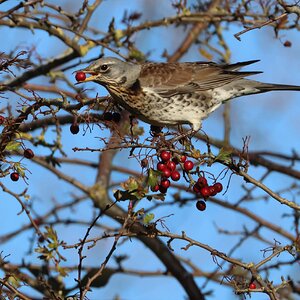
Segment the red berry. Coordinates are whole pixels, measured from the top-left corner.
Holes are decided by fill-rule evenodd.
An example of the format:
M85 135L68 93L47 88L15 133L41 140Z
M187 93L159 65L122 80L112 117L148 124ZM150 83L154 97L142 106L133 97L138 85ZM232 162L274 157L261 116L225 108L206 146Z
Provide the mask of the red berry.
M201 176L200 176L197 181L198 185L201 187L207 186L208 184L207 183L207 179L205 177Z
M201 195L205 198L209 197L211 194L210 195L210 190L208 186L204 186L206 187L202 187L200 190Z
M285 41L283 45L285 46L283 47L291 47L292 45L293 44L289 41Z
M171 174L171 179L174 181L178 181L180 178L180 173L176 170L174 170Z
M24 152L24 157L28 159L32 159L34 157L34 153L31 149L27 148L29 149L25 149Z
M174 161L168 161L166 165L168 168L169 169L172 171L174 171L176 169L176 165Z
M158 184L156 185L152 187L151 188L152 193L153 192L157 192L159 189L159 185Z
M10 177L12 181L18 181L19 179L19 174L16 172L14 172L10 174Z
M216 188L215 190L214 186L208 186L210 192L210 196L215 196L217 193Z
M1 115L0 116L0 125L2 125L4 123L5 119L5 117Z
M83 81L86 79L86 76L84 72L79 71L79 72L76 73L75 78L78 82Z
M194 165L194 163L192 161L188 160L184 162L184 169L185 171L189 171L193 169Z
M162 172L163 177L168 178L170 177L172 172L171 171L171 170L166 167Z
M184 155L182 155L180 159L181 163L184 163L186 161L187 157Z
M206 205L205 201L201 200L199 201L197 201L196 206L198 210L203 211L206 209Z
M161 179L160 186L166 189L169 188L170 184L170 180L166 179L163 179L162 181Z
M70 127L70 132L75 135L76 133L77 135L79 131L79 127L78 124L72 124Z
M217 193L220 193L223 189L223 187L221 183L219 182L218 182L213 185L213 186Z
M162 151L160 155L160 158L165 162L169 161L171 157L171 153L167 151Z
M193 191L196 193L200 193L201 191L201 190L200 186L196 183L193 187Z
M163 172L167 167L164 163L160 162L157 164L157 170Z
M167 192L167 188L163 187L164 186L159 185L159 189L160 193L166 194L165 193Z
M253 282L249 284L249 289L256 289L256 284Z

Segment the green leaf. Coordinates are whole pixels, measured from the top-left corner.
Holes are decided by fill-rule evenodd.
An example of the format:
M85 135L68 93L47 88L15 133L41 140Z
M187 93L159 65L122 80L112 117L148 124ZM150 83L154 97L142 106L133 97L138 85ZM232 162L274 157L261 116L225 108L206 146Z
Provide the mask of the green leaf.
M151 168L148 171L148 176L147 180L148 186L153 187L158 183L159 179L159 177L161 174L160 172L155 170Z
M215 160L218 160L226 163L230 163L231 162L231 158L232 152L228 150L226 150L223 148L221 148L218 155L216 156Z
M16 141L11 141L6 145L5 150L8 151L18 151L20 149L21 143Z
M148 224L154 219L155 215L153 213L149 213L145 215L143 219L143 223L146 225Z

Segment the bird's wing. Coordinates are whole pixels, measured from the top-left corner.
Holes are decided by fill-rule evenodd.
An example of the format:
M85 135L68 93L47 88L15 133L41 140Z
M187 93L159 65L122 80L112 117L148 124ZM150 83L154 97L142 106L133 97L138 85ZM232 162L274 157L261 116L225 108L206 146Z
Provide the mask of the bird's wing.
M255 61L249 61L240 63L232 65L220 65L213 63L202 62L188 63L146 63L142 65L141 72L139 78L141 86L145 88L151 88L156 93L157 93L163 97L169 97L178 94L188 93L198 91L204 91L219 87L239 79L252 75L257 74L262 72L239 72L238 69Z

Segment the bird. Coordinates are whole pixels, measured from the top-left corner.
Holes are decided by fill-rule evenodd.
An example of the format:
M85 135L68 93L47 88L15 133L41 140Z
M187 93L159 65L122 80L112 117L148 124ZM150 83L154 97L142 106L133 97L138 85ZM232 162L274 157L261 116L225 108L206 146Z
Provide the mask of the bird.
M244 67L258 62L260 60L252 60L228 64L220 64L213 62L174 62L156 63L152 62L138 63L127 62L114 57L102 57L79 71L88 75L82 82L92 81L105 87L116 104L122 107L141 120L152 125L161 127L188 124L192 126L192 131L197 132L201 127L202 121L225 102L237 97L274 91L291 90L300 91L300 86L293 85L266 83L248 79L246 77L263 73L259 71L239 71Z

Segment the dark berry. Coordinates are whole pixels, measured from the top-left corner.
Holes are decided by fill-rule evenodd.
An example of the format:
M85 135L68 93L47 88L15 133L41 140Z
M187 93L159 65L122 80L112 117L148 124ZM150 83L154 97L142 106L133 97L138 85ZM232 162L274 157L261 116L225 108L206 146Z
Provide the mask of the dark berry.
M158 184L156 185L152 187L151 186L151 191L154 192L160 191L159 190L159 185Z
M167 151L162 151L160 155L160 157L162 160L162 161L166 162L170 160L171 156L171 153Z
M204 211L206 209L206 205L205 201L201 200L199 200L198 202L197 200L196 207L199 211Z
M160 193L166 194L165 193L167 192L167 188L163 187L164 186L159 185L159 189Z
M148 165L148 160L149 159L145 158L141 160L141 164L142 168L146 168Z
M75 78L78 82L83 81L86 79L86 74L83 72L80 71L76 73Z
M184 162L184 169L185 171L189 171L193 169L194 165L194 163L192 161L188 160Z
M256 284L253 282L249 284L249 289L256 289Z
M168 178L171 176L172 171L166 167L162 172L163 177Z
M198 178L197 182L200 187L203 187L209 185L207 183L207 179L206 178L201 176L201 177Z
M70 127L70 132L75 135L76 133L77 135L79 131L79 127L78 124L72 124Z
M157 164L157 170L163 172L167 167L164 163L160 162Z
M174 181L178 181L180 178L180 173L176 170L174 170L171 174L171 179Z
M167 189L168 187L169 189L170 184L170 180L166 179L163 179L162 181L161 179L160 186Z
M213 186L216 192L219 193L223 190L223 187L221 183L220 182L216 182Z
M283 45L285 46L283 47L291 47L292 45L293 44L289 41L285 41Z
M116 122L114 123L119 123L121 119L121 117L120 113L114 112L112 115L112 121Z
M29 149L25 149L24 152L24 157L28 159L32 159L34 157L34 153L31 149L27 148Z
M201 195L205 198L209 197L211 194L210 195L210 190L208 186L204 186L206 187L202 187L200 190Z
M14 172L10 174L10 177L12 181L18 181L19 179L19 174L16 172Z
M150 131L156 134L158 134L162 132L162 127L156 126L155 125L151 125L150 127Z
M171 171L174 171L176 168L176 166L175 162L171 161L168 161L166 165Z
M112 121L113 117L113 114L110 112L104 112L103 115L103 119L106 121Z
M1 115L0 116L0 125L2 125L4 123L5 119L5 117Z
M196 193L200 193L201 191L201 189L199 185L197 184L196 183L193 187L193 191Z

